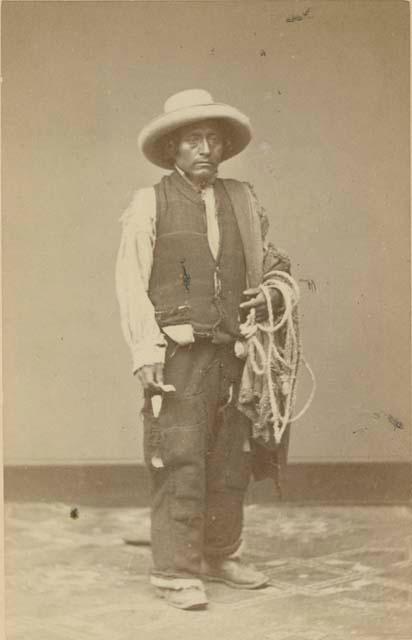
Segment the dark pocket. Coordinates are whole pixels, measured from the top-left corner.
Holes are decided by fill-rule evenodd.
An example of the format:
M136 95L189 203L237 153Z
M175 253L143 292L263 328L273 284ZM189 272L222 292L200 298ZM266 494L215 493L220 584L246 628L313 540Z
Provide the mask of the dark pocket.
M196 501L203 500L205 488L205 424L199 424L194 426L174 427L167 429L162 435L162 459L166 468L172 472L172 490L177 498L183 498Z
M161 426L162 432L174 427L192 427L198 424L206 421L207 415L207 407L204 393L200 392L192 395L174 394L168 395L164 398L161 411L159 418Z
M205 455L205 423L198 423L197 425L187 426L176 426L170 427L162 431L161 436L161 450L163 462L167 465L174 466L191 465L196 464L200 457Z
M203 393L198 395L170 399L161 418L161 457L166 468L171 470L173 477L173 491L177 497L198 500L204 496L207 419L206 406Z

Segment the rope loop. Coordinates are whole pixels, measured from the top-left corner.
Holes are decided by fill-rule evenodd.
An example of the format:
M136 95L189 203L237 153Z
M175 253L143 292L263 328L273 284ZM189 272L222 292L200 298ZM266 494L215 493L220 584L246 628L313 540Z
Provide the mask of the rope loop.
M265 275L265 279L259 288L265 297L268 311L268 319L262 323L256 323L255 318L255 310L251 309L245 322L240 327L242 335L247 340L247 356L255 376L265 376L265 388L269 398L271 415L270 420L274 430L275 441L279 443L288 424L296 421L305 414L312 402L315 393L316 383L313 371L301 353L301 347L299 337L296 330L296 308L300 299L300 292L297 282L285 271L273 270ZM312 380L312 388L309 396L303 407L297 414L293 415L297 374L300 360L302 361ZM283 301L283 313L275 322L270 291L273 289L279 290ZM282 339L276 339L280 331Z

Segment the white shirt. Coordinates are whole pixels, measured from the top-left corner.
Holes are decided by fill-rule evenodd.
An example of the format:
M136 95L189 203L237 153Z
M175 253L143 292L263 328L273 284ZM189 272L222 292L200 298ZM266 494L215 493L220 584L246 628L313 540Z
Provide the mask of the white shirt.
M217 217L216 203L213 185L208 185L198 191L205 205L207 224L207 232L208 242L213 256L216 260L218 254L220 241L220 235ZM176 164L175 167L178 172L189 184L192 188L196 189L180 168Z

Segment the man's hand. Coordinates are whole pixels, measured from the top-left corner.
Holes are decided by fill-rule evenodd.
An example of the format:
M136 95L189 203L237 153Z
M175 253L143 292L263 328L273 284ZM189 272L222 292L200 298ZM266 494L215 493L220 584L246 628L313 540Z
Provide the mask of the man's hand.
M144 365L137 371L137 375L145 391L153 392L157 392L162 389L163 381L163 370L164 366L163 363L158 363L151 365Z
M258 323L262 322L268 319L268 313L266 297L259 288L251 288L244 291L242 295L249 297L249 300L240 304L240 307L247 315L253 307L255 310L255 318ZM281 293L277 289L273 288L269 290L269 292L272 304L272 308L275 313L279 307L280 307L283 301Z

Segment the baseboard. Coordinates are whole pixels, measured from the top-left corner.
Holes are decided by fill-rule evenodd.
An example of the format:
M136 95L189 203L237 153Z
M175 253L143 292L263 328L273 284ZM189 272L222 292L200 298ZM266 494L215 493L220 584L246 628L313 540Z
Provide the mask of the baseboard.
M150 501L150 491L147 473L142 465L121 464L117 465L97 465L34 466L22 465L4 466L4 492L6 501L27 502L62 502L74 505L91 505L113 507L136 506L147 506ZM300 503L339 504L410 504L412 496L412 463L293 463L288 466L281 498L283 502ZM272 481L252 482L248 494L248 503L262 503L280 499Z

